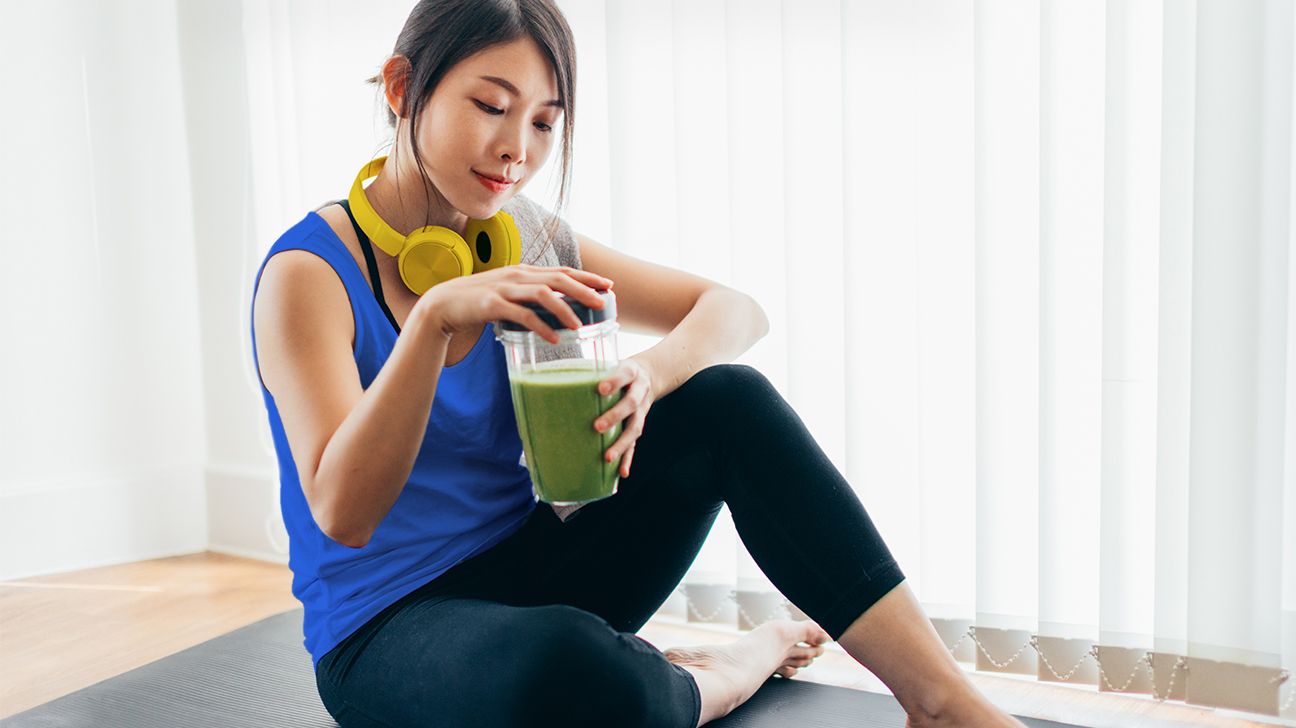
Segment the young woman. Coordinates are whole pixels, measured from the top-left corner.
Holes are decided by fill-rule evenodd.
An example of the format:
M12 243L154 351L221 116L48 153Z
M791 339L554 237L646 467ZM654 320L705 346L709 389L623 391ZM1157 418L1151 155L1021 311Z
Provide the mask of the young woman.
M551 0L423 0L413 10L379 79L395 131L391 155L362 196L398 239L430 224L463 234L470 224L507 210L521 235L522 262L455 277L420 291L348 207L335 203L308 214L275 243L258 273L252 320L254 352L280 464L282 509L290 537L293 590L305 607L305 635L323 704L342 725L522 726L527 725L700 726L735 709L772 675L793 676L833 639L892 688L914 725L1020 725L976 692L935 633L862 505L779 393L753 368L728 364L766 333L767 321L753 298L703 278L634 259L579 234L519 194L562 136L562 198L567 190L576 73L571 31ZM600 305L594 289L614 287L622 326L665 336L657 346L625 360L601 386L623 390L622 400L590 425L599 431L621 422L624 432L606 454L623 476L617 494L571 513L534 501L513 416L502 347L491 335L491 321L513 319L555 342L557 334L522 304L537 301L574 328L579 322L555 292ZM662 652L634 634L676 588L726 502L745 544L776 587L816 622L770 621L731 645Z

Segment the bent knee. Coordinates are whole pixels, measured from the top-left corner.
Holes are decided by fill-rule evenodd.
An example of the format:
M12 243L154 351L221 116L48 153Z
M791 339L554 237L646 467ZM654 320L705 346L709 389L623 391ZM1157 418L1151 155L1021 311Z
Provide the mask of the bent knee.
M538 608L542 626L536 629L525 659L518 667L526 672L523 702L530 706L530 716L538 724L635 726L661 724L653 717L663 696L660 681L665 673L651 655L627 648L623 641L636 638L620 635L601 617L568 605L550 605Z
M619 664L615 658L616 633L605 620L589 612L567 605L556 604L533 608L529 624L529 634L519 635L516 666L526 674L525 686L531 698L539 698L554 692L562 693L577 685L614 690L620 686Z
M760 402L777 391L761 371L746 364L719 364L702 369L691 377L680 390L688 390L688 397L704 407L713 407L730 414L737 408Z

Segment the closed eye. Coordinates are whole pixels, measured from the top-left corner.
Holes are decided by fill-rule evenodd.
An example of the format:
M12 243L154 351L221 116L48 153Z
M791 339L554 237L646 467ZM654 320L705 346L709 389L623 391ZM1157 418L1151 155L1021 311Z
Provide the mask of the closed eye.
M481 109L487 113L493 115L500 115L504 113L503 109L496 108L473 98L474 103ZM552 126L543 122L536 121L534 126L540 131L544 133L550 133L552 130Z

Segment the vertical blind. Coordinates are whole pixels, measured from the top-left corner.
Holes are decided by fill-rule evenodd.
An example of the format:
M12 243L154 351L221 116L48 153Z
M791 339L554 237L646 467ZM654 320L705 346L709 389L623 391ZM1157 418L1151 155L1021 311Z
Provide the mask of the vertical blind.
M635 2L561 0L578 40L579 69L573 194L564 215L577 230L635 256L688 270L755 295L771 319L771 333L739 360L759 368L788 399L870 511L940 633L959 659L977 668L1272 715L1296 716L1296 391L1296 324L1291 297L1293 38L1296 22L1291 0L1058 1L852 0ZM253 165L251 266L301 211L343 191L358 161L376 152L382 133L371 90L361 84L389 52L409 2L330 6L327 14L302 1L267 6L250 0L243 5ZM745 627L795 610L760 572L725 511L664 615ZM626 335L629 353L651 346L654 338ZM525 194L552 205L540 179Z

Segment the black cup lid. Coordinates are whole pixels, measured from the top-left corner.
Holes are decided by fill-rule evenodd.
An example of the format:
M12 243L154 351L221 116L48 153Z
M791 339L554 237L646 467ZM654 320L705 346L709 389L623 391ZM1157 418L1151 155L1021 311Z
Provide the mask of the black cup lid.
M615 295L610 290L594 289L604 301L604 308L591 308L583 302L565 294L561 296L561 300L569 305L583 325L590 325L616 319L616 308ZM570 328L545 306L537 302L519 302L524 306L536 312L544 323L557 330ZM500 324L503 329L510 331L530 331L529 326L509 320L501 320Z

